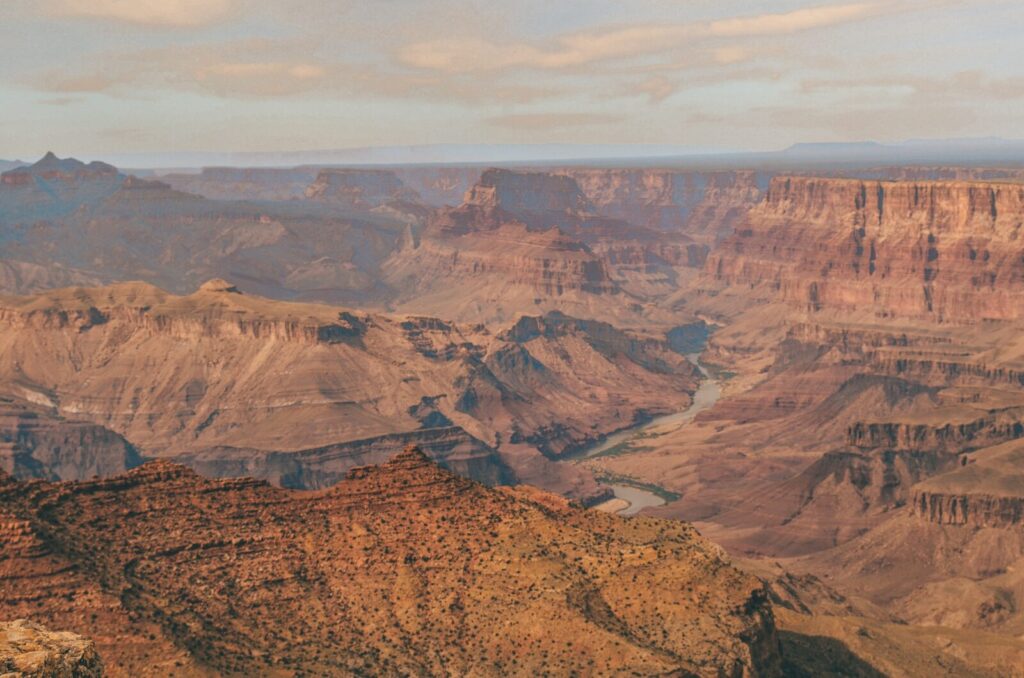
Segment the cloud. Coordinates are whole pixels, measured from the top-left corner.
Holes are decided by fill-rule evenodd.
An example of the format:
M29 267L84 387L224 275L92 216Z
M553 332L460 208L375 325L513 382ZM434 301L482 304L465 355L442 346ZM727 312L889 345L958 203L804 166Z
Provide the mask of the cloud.
M56 12L63 15L109 19L137 24L156 26L175 26L184 27L205 25L223 18L231 11L231 0L64 0L56 7Z
M278 98L302 95L328 97L342 95L379 99L455 101L472 104L490 103L523 104L565 95L576 89L569 83L557 87L533 82L498 81L494 78L393 68L383 65L312 59L310 46L303 41L285 42L259 39L217 44L193 45L187 49L163 48L100 54L89 60L80 60L78 72L71 67L28 74L24 83L38 90L64 95L81 94L101 94L118 98L134 98L159 90L199 92L225 98Z
M198 68L194 73L194 82L204 89L223 95L280 96L308 91L317 87L327 74L327 69L321 65L309 63L257 62L218 62Z
M451 38L413 43L398 49L397 58L401 63L415 68L452 72L491 71L509 68L562 69L582 66L604 60L637 58L679 49L698 40L782 35L837 25L896 9L901 3L860 2L808 8L780 14L766 14L699 23L651 24L612 28L562 35L547 47L521 42L498 43L478 38ZM742 47L721 47L721 63L739 62L747 56Z
M707 33L713 36L726 37L746 37L787 34L830 26L861 19L881 11L885 5L877 2L858 3L815 7L802 9L786 13L767 14L714 21L707 25Z
M492 117L485 120L486 123L495 126L525 130L546 130L585 126L612 124L624 120L624 116L578 113L536 113L534 114L517 114Z

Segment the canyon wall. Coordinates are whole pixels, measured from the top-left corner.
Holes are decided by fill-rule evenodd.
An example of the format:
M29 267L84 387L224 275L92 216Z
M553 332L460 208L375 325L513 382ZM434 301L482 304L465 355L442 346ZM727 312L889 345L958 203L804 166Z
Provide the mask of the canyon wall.
M686 235L710 246L730 235L737 222L762 198L770 177L768 173L744 170L703 172L694 170L583 168L577 169L562 169L556 171L576 180L581 190L597 211L607 216L624 220L637 225Z
M750 212L730 238L708 257L707 274L724 284L763 288L773 296L810 311L823 309L868 310L878 317L924 318L952 322L1019 319L1023 312L1015 300L1024 285L1019 232L1024 220L1024 185L1005 183L932 182L884 182L794 177L774 178L763 203Z
M104 288L72 288L29 297L0 297L0 394L32 402L57 416L103 428L62 428L63 433L110 430L127 440L146 456L185 455L217 475L241 472L269 477L282 484L318 487L330 483L359 461L375 461L386 436L403 435L423 443L452 468L489 482L535 481L583 497L599 491L581 470L551 468L543 455L559 456L565 447L584 445L649 413L664 412L687 404L698 379L695 369L663 340L643 339L604 325L559 316L533 318L532 322L560 326L558 334L531 336L496 333L481 325L458 324L429 317L368 314L324 306L278 302L247 295L225 281L210 281L192 295L180 297L141 283L125 283ZM541 448L525 443L554 428L561 434ZM42 451L59 445L36 445L39 464L49 463ZM272 467L257 469L257 459L274 460ZM129 463L123 449L110 463Z

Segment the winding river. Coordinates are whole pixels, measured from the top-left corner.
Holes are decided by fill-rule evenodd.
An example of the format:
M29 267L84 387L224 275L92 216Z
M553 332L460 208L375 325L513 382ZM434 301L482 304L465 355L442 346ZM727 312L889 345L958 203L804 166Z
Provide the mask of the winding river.
M600 456L621 445L627 447L636 441L648 438L661 436L675 431L691 422L699 413L712 407L720 399L722 390L720 382L712 377L708 371L699 361L700 353L687 353L686 358L696 366L704 378L694 395L692 403L686 410L654 418L646 423L612 434L599 443L581 453L576 459L591 459ZM621 502L609 503L607 509L624 516L634 515L646 508L664 505L667 501L658 494L640 486L618 483L608 483L616 498L627 503L625 507L621 507Z

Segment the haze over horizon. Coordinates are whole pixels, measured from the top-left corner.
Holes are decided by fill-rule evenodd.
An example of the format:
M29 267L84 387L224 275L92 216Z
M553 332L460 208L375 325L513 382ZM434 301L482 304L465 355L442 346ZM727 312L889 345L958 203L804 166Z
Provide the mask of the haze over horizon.
M0 96L4 101L0 158L29 160L49 150L86 159L200 151L260 152L436 145L587 144L598 148L619 145L686 150L778 150L799 142L892 142L909 138L1024 137L1022 47L1016 34L1024 8L1009 0L858 2L652 1L640 8L590 0L556 8L531 0L500 8L474 0L446 0L436 3L395 0L363 6L348 2L330 11L310 0L257 3L246 0L131 2L124 0L6 0L0 7L0 37L8 48L0 70Z

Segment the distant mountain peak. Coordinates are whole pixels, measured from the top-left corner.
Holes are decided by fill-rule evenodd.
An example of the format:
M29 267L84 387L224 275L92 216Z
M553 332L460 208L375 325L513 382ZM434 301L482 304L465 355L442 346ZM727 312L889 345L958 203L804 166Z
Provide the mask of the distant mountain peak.
M117 168L106 163L94 161L87 164L75 158L61 158L49 150L41 159L32 165L11 170L11 172L36 175L46 174L51 175L60 175L64 177L79 176L115 176L119 174Z

